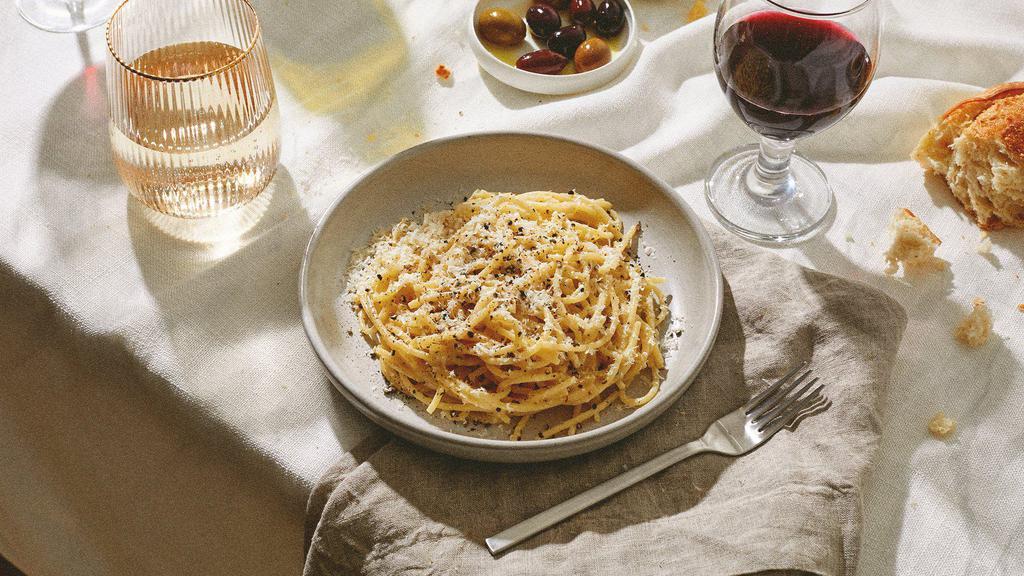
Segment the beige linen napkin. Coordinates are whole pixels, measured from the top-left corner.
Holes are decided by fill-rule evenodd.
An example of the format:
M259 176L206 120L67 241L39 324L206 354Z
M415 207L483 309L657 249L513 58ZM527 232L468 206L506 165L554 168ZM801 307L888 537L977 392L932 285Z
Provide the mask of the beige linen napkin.
M803 268L717 232L715 238L728 286L720 334L704 370L679 402L648 427L615 445L572 459L529 465L505 465L465 461L433 453L382 433L327 472L313 492L308 505L306 575L487 574L645 575L668 574L732 575L777 570L805 571L825 575L853 575L859 551L861 487L879 436L878 404L907 320L899 305L873 288ZM760 379L779 376L806 358L824 382L833 407L800 423L795 431L783 431L767 444L740 459L708 454L693 457L571 518L496 559L485 549L484 538L671 448L699 437L714 420L743 404L764 385Z

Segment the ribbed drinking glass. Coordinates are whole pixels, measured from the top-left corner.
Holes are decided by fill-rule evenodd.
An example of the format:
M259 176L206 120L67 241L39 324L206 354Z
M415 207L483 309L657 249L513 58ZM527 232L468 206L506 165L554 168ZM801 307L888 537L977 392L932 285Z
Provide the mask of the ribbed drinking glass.
M107 28L108 56L107 74L110 106L110 132L116 165L131 193L148 207L173 216L193 218L213 216L225 210L246 203L262 192L274 175L280 155L279 115L273 80L256 13L247 0L126 0L112 16Z

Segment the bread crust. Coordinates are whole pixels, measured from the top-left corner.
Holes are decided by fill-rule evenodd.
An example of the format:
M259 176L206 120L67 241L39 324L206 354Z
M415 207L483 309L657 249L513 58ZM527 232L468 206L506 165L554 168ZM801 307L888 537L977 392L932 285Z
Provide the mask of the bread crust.
M964 133L974 138L990 141L1002 141L1007 154L1017 163L1024 163L1024 97L1004 97L991 101L990 105L977 116Z
M921 231L930 241L936 245L942 245L942 240L932 232L930 228L913 212L907 208L902 208L902 213L921 226Z
M1024 82L1009 82L994 86L981 94L961 101L947 110L941 118L944 121L960 113L965 113L974 118L994 103L1000 100L1024 94Z

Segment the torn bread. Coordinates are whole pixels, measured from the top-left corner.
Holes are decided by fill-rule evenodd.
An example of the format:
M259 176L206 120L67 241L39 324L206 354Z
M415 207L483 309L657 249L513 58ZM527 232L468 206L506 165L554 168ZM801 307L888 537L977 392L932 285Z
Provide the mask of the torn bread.
M991 333L993 321L991 312L982 298L974 298L972 311L959 323L954 332L955 338L965 346L975 348L984 345L988 340Z
M1024 227L1024 81L999 85L978 96L960 102L948 110L922 139L912 155L924 168L944 178L954 196L983 230L995 230L1006 227Z
M904 208L895 214L890 225L894 240L884 256L887 262L886 274L894 274L902 264L905 275L913 275L945 269L949 263L935 256L935 252L942 241L909 209Z

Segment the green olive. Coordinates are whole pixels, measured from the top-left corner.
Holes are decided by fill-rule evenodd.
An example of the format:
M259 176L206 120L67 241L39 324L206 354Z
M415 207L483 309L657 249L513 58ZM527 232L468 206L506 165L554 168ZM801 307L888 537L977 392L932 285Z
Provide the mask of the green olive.
M600 67L610 62L612 56L611 51L607 43L599 38L591 38L580 44L576 50L574 56L574 63L577 72L586 72Z
M486 40L497 45L508 46L514 46L520 44L526 36L526 25L522 18L518 17L508 10L497 8L482 12L478 20L478 33Z

